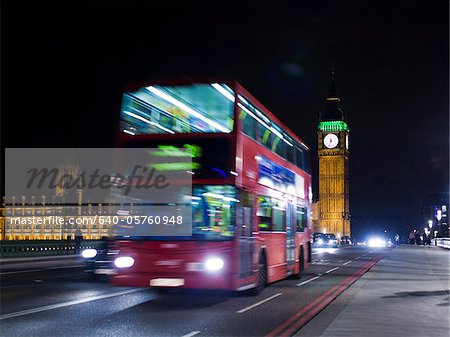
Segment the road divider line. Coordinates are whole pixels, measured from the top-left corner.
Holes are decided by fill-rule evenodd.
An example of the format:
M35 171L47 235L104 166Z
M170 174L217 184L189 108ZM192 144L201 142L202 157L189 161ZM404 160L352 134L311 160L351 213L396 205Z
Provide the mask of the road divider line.
M4 272L0 273L0 275L6 275L13 274L26 273L39 271L43 271L47 270L42 268L40 269L32 269L28 270L14 271Z
M335 270L339 269L339 267L334 267L336 268L333 268L327 271L325 271L325 275L326 274L333 272Z
M348 261L343 264L344 266L347 265L353 261L350 261L352 260Z
M104 294L94 296L65 302L34 308L16 312L0 315L0 320L2 320L17 317L46 311L60 308L75 305L94 301L114 297L119 296L136 292L143 290L147 288L133 288L135 289L130 289Z
M183 337L191 337L196 335L200 333L200 331L193 331L189 333L182 336Z
M244 308L236 312L239 314L246 312L252 309L269 301L273 299L282 295L282 293L278 293L276 294L271 296L254 304Z
M321 276L316 276L308 280L302 282L296 285L298 287L308 283L315 280L319 278Z
M357 260L361 258L361 256L359 256L354 259Z

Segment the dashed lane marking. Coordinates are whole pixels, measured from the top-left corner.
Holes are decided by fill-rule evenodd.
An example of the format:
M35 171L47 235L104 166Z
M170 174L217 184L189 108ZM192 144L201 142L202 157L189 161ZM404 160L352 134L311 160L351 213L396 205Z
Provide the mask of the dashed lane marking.
M146 288L133 288L135 289L130 289L99 295L65 302L34 308L16 312L0 315L0 320L1 320L27 315L41 312L56 309L74 305L90 302L94 301L132 293L144 290Z
M278 293L276 294L258 302L254 304L244 308L236 312L239 314L246 312L252 309L269 301L273 299L282 295L282 293Z
M296 285L298 287L308 283L315 280L319 278L321 276L316 276L308 280L302 282Z
M200 331L193 331L189 333L182 336L183 337L191 337L196 335L200 333Z

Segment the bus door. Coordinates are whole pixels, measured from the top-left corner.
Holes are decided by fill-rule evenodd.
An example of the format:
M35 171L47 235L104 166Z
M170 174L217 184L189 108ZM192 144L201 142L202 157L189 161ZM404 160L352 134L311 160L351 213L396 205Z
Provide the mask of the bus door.
M243 194L243 200L242 207L238 208L237 224L238 229L239 269L239 278L242 279L247 278L253 275L253 248L254 244L253 229L253 208L251 195L245 191Z
M294 205L288 202L286 210L286 258L287 272L289 276L291 273L292 275L295 261L295 234L296 230L295 217L295 212Z

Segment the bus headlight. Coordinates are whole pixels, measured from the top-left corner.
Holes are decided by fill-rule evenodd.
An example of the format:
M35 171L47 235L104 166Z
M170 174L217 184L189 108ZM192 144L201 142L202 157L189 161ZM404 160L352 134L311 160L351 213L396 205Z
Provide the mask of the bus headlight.
M328 244L333 245L334 244L334 240L330 239L328 242Z
M94 258L97 254L97 250L95 249L84 249L81 254L83 258L89 259L90 258Z
M220 258L214 257L216 258L210 258L205 261L204 265L206 270L209 271L218 271L222 269L224 265L224 261Z
M323 243L323 239L320 239L320 237L317 241L318 245L322 245Z
M133 265L135 261L132 257L127 256L123 256L115 259L114 263L117 268L127 268L133 266Z

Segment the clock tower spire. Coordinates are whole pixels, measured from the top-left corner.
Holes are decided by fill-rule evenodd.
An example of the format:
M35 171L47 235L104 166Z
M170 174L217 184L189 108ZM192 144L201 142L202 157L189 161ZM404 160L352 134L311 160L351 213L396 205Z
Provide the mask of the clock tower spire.
M350 235L349 183L349 130L344 112L341 106L341 102L338 93L335 78L334 69L331 73L331 81L324 111L320 115L318 130L319 183L319 227L316 231L329 233L333 233L338 237Z

